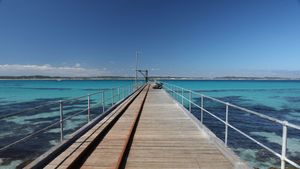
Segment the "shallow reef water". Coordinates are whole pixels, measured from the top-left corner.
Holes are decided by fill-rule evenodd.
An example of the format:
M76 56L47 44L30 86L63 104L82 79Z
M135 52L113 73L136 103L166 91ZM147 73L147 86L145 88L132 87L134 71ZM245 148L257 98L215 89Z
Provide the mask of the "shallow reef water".
M58 101L76 97L99 91L101 89L109 91L109 88L120 86L127 86L133 83L133 81L114 81L110 80L92 81L20 81L0 81L0 117L44 104L55 103L54 105L48 106L7 118L0 119L0 147L1 147L49 125L59 120L59 106ZM286 120L292 123L300 125L300 81L203 81L205 80L181 81L171 80L166 82L180 86L224 101L282 120ZM59 142L60 134L59 123L46 131L28 140L14 146L0 153L0 168L21 168ZM279 153L281 152L281 146L282 126L252 114L230 107L229 110L229 123ZM276 168L280 168L280 159L232 129L229 128L228 143L229 147L251 166L255 168L268 169L272 167ZM287 154L290 159L300 163L300 131L288 129L288 149ZM222 140L225 140L225 127L223 123L217 120L208 114L204 112L204 124ZM87 112L82 112L65 122L65 134L67 135L72 133L87 123ZM87 97L79 100L69 102L64 105L64 112L66 116L71 116L86 108L87 108ZM225 120L225 106L205 98L204 103L204 107L215 115ZM100 96L91 97L91 106L95 106L91 111L91 117L94 118L102 113L99 103ZM200 118L200 109L192 105L192 113L198 118ZM196 95L192 95L194 103L200 103L200 98ZM110 100L105 105L106 109L110 107ZM111 95L105 95L108 99ZM184 107L188 107L187 102Z

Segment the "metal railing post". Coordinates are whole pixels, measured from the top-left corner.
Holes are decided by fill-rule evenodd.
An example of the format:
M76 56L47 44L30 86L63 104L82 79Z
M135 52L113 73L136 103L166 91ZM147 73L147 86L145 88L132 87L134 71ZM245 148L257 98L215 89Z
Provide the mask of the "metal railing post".
M189 110L191 113L192 103L191 105L192 99L192 93L193 92L189 91Z
M127 95L127 88L125 86L123 89L123 100Z
M104 90L102 90L102 97L101 95L102 99L101 97L102 101L102 112L105 112L105 96L104 98L105 94Z
M122 90L122 98L123 100L126 96L126 87L123 87Z
M287 141L287 121L283 121L282 130L282 146L281 161L281 169L285 169L285 161L286 157Z
M123 92L124 90L124 98L129 95L127 93L127 88L125 86Z
M125 96L124 91L124 87L121 87L120 90L120 94L122 100Z
M64 136L63 130L64 128L63 113L63 103L60 99L59 103L60 105L60 140L62 143Z
M177 97L177 101L180 102L179 98L180 100L179 88L175 89L177 90L177 95L176 93Z
M204 101L204 97L205 96L201 95L201 116L200 117L202 125L203 123L203 115Z
M179 102L178 95L178 90L175 86L175 96L177 101Z
M87 113L88 122L90 122L90 93L88 96L88 115Z
M118 100L120 100L120 88L118 86L117 90Z
M181 103L184 107L183 103L184 105L183 101L184 103L184 98L183 94L184 96L184 91L182 87L181 89Z
M174 86L170 86L172 91L173 98L175 98L175 93Z
M173 85L174 97L174 99L177 100L176 89Z
M114 104L114 88L111 89L112 95L112 107Z
M180 101L180 92L178 87L177 89L177 97L179 103Z
M174 97L175 101L177 99L176 90L174 86L173 85Z
M230 104L226 103L226 115L225 119L226 117L225 122L225 145L227 148L228 140L228 117L229 105Z

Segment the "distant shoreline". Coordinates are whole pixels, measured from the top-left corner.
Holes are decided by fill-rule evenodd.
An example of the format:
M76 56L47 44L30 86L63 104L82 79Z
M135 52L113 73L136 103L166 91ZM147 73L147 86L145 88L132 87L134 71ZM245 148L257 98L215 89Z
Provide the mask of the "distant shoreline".
M0 76L0 80L54 80L58 81L69 80L135 80L135 77L129 77L115 76L95 77L60 77L40 76ZM154 77L149 77L150 80L263 80L292 80L290 81L296 80L300 80L300 78L295 78L275 77L236 77L232 76L224 77L176 77L166 76L168 77L162 76L152 76ZM140 77L138 78L141 80L144 78Z

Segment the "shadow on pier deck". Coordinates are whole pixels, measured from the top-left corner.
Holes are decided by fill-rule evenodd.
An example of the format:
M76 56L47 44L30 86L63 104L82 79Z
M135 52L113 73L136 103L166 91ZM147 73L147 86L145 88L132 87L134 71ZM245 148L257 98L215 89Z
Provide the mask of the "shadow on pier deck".
M243 168L249 167L243 162L230 150L223 145L218 143L218 139L200 124L198 120L192 116L169 96L165 90L156 90L147 85L139 90L134 94L123 102L104 118L85 133L60 152L55 154L51 153L47 153L32 163L26 168L38 168L42 167L49 168L92 168L96 169L113 168L127 168L138 169L142 168L149 169L161 168L178 169L180 168L185 169L199 168L204 169L220 169Z

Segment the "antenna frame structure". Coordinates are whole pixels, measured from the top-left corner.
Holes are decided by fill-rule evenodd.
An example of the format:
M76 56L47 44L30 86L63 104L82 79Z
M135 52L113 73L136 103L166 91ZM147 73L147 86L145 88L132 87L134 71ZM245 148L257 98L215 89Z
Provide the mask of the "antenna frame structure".
M136 62L135 77L135 83L137 87L138 74L140 73L145 79L146 84L149 80L148 75L148 73L149 71L146 69L138 69L138 61L139 57L141 54L141 52L140 51L136 51Z
M143 70L141 70L137 69L136 72L139 72L142 76L143 74L143 76L145 79L146 84L149 80L148 75L148 70L147 69Z

